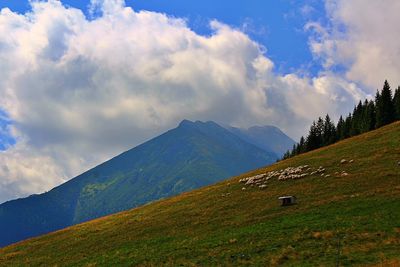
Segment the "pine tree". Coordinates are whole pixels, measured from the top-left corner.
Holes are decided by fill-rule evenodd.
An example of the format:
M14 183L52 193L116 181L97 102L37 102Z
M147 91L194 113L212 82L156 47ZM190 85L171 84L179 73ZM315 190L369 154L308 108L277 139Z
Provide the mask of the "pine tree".
M368 127L366 128L368 132L375 129L376 121L376 108L375 104L373 100L370 100L368 103L366 110L366 123Z
M327 114L325 118L324 125L323 133L322 138L322 145L324 146L332 144L336 141L336 129L334 124L331 120L328 114Z
M396 120L400 120L400 85L395 91L394 97L393 100L395 108L395 114L396 114L395 118Z
M317 148L322 147L323 145L323 139L324 125L324 121L320 116L317 121L316 127L317 139Z
M381 115L382 105L382 100L381 95L379 91L380 90L377 90L375 98L376 115L375 123L376 122L375 128L378 128L378 117L382 116ZM380 117L379 120L380 121L381 121Z
M362 105L364 104L360 100L358 104L354 109L352 116L352 124L351 126L350 135L353 136L360 134L362 131L363 125L365 122L365 113L366 105Z
M345 122L342 116L340 116L340 117L337 124L336 131L336 139L339 140L343 140L345 137Z
M305 152L306 150L305 143L305 139L302 135L301 137L297 147L297 154L300 154Z
M369 103L367 99L366 98L362 105L362 111L360 124L359 127L360 125L359 131L360 129L360 133L364 133L369 131L369 124L368 109L368 105Z
M349 117L346 117L345 121L343 134L344 138L346 138L351 137L351 132L352 120L352 116L350 112L348 116Z
M282 159L286 159L290 158L290 151L289 150L284 153L286 154L284 154Z
M297 155L297 144L294 144L290 153L290 157L293 157Z
M392 122L395 120L395 109L392 97L392 94L389 83L385 80L383 88L380 95L377 92L376 105L376 128L383 126Z
M315 121L314 120L310 128L309 133L307 137L306 146L306 150L309 151L313 150L319 147L319 140L317 126Z

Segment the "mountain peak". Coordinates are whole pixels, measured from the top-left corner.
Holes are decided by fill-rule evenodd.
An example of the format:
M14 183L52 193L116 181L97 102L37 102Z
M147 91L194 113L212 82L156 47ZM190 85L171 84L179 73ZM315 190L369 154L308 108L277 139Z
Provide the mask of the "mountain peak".
M178 127L190 126L194 125L194 122L193 122L189 120L185 119L183 120L179 123Z
M184 119L179 123L178 128L185 127L202 127L206 126L210 127L211 126L216 127L214 126L220 127L222 127L218 125L218 124L213 121L208 121L204 122L199 120L193 121L189 121L191 120Z

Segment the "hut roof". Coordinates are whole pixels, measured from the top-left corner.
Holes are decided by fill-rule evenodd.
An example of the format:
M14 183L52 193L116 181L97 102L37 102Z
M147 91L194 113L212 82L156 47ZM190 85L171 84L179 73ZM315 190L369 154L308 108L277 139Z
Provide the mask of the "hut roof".
M293 198L297 198L294 196L280 196L282 197L277 198L281 200L282 199Z

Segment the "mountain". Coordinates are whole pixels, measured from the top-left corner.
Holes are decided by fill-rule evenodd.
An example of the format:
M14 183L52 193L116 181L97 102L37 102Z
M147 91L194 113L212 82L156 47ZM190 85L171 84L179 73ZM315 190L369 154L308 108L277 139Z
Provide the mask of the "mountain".
M275 153L279 159L281 158L285 152L292 148L295 142L278 128L274 126L254 126L247 129L238 128L234 127L226 127L226 129L233 133L245 141L258 147L266 151L271 151Z
M68 226L113 213L125 210L159 199L214 183L228 177L239 174L245 171L270 164L276 160L276 155L272 152L268 152L252 144L246 142L229 131L213 122L193 122L185 120L181 122L179 126L100 165L78 176L46 193L12 201L0 205L0 246L2 246L34 236L57 230Z
M399 266L400 262L400 123L395 123L365 134L271 165L216 184L152 203L138 208L99 219L0 249L0 266L35 266L40 265L59 266L108 266L112 265L157 266L368 266ZM305 166L302 173L309 173L300 179L279 180L276 175L266 182L266 188L247 185L239 180L256 175L285 170L289 167ZM281 208L278 196L296 195L298 204Z

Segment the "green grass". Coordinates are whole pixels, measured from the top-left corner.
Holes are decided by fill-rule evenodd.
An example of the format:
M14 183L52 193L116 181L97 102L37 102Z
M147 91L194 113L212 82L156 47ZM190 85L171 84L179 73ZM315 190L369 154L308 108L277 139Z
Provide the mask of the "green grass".
M400 123L395 123L375 131L343 141L329 147L310 152L253 172L207 187L153 203L128 211L95 220L0 249L0 266L44 265L49 266L111 266L116 265L129 266L133 265L150 266L232 266L236 265L255 266L335 266L337 259L341 266L389 265L400 266L400 165ZM280 181L272 180L264 191L252 186L243 192L239 179L253 174L306 164L315 167L324 166L331 177L311 176L300 180ZM277 197L288 194L297 195L299 204L287 207L280 207ZM333 174L344 169L350 176L341 177ZM354 163L340 164L341 158L354 159Z

